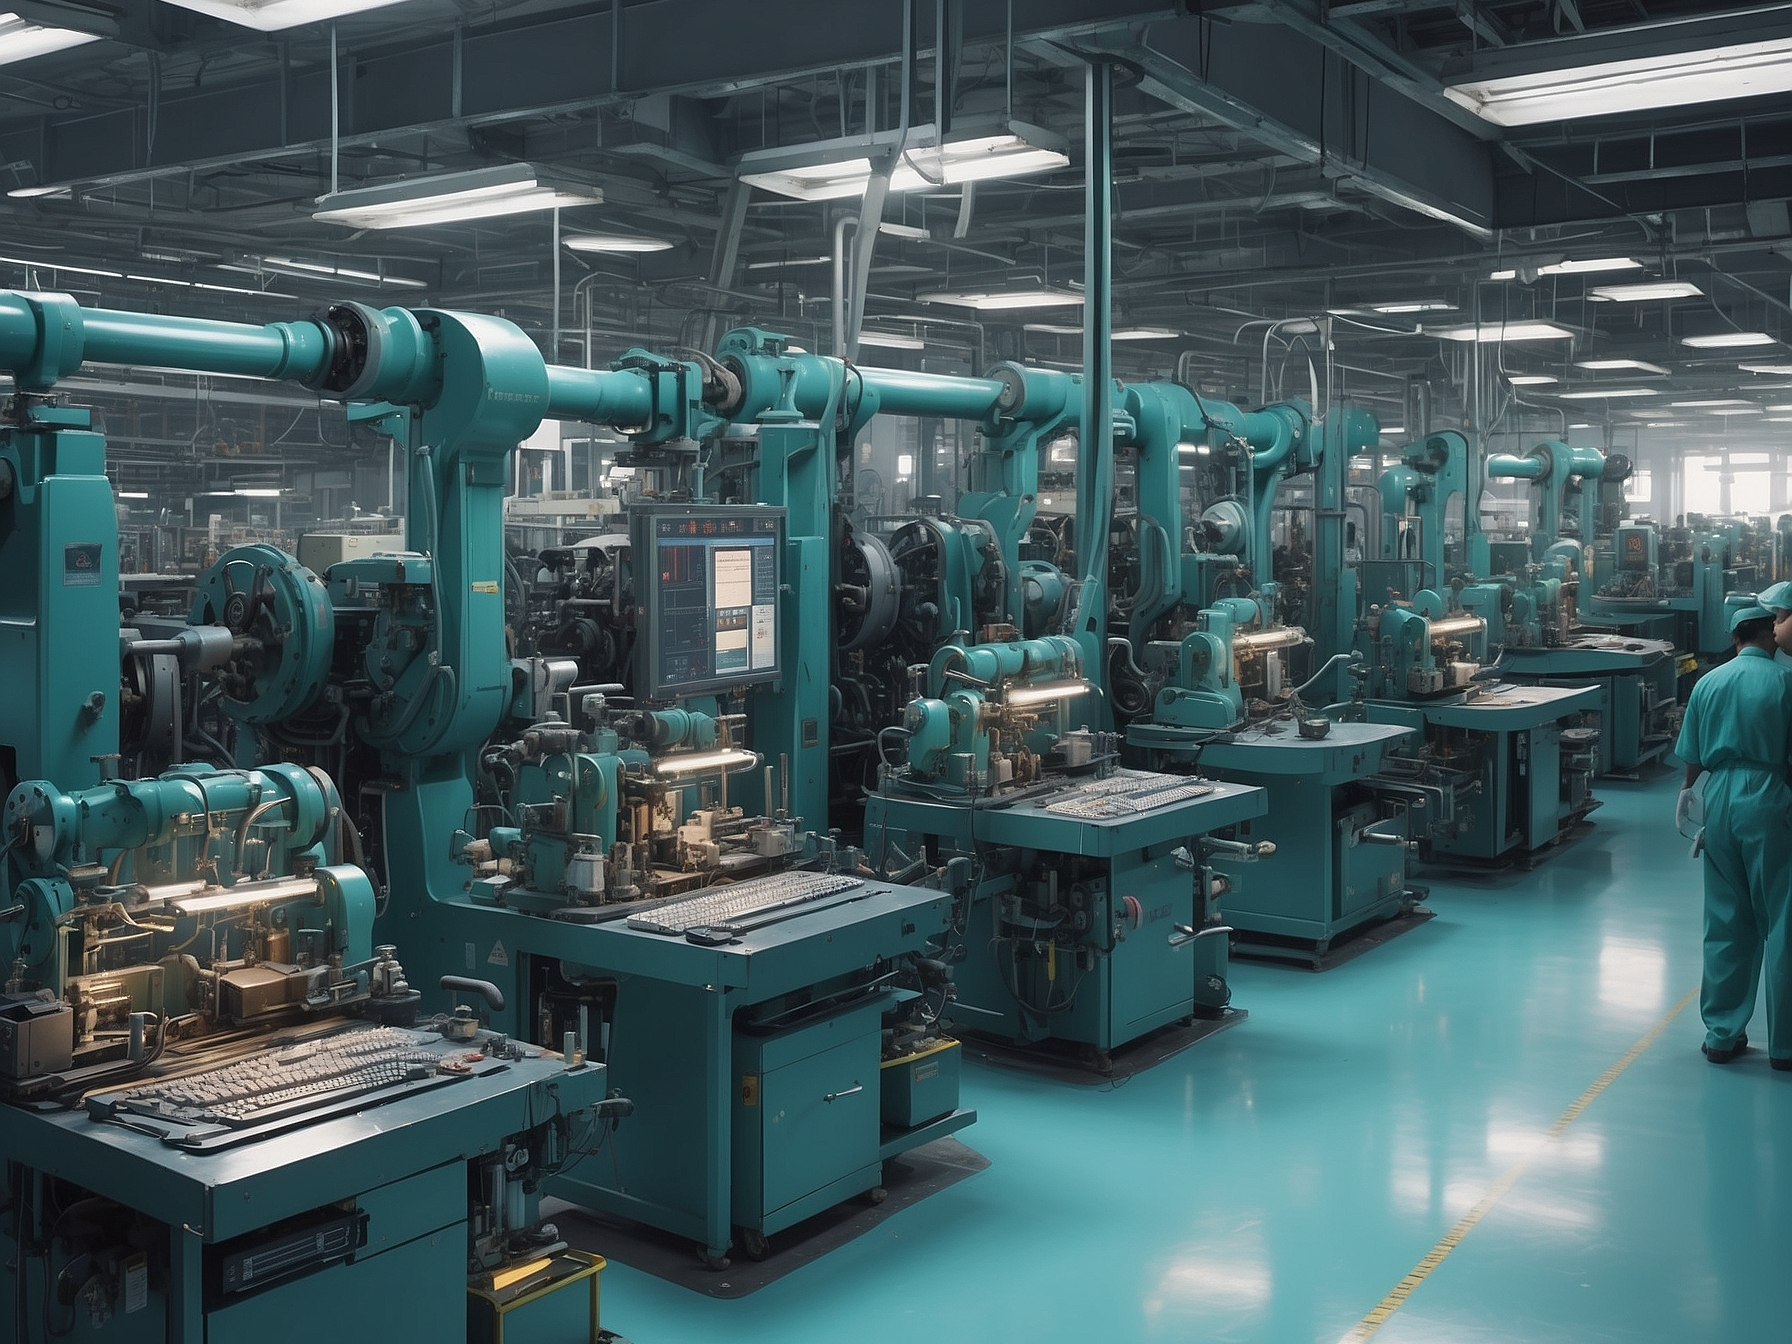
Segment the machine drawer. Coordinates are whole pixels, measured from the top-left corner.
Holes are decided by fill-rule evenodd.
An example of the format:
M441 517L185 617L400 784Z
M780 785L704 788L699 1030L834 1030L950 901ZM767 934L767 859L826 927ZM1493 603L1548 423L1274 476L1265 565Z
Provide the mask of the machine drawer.
M881 1001L770 1037L736 1036L736 1056L741 1083L735 1101L733 1188L735 1222L756 1227L783 1209L859 1171L872 1169L866 1188L875 1183L881 1112L880 1070Z

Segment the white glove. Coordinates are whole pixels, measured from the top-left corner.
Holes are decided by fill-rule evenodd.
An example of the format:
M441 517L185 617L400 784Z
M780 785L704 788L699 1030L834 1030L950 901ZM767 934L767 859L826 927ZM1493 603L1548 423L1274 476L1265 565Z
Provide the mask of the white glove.
M1696 801L1694 793L1690 786L1679 790L1675 813L1675 829L1686 835Z

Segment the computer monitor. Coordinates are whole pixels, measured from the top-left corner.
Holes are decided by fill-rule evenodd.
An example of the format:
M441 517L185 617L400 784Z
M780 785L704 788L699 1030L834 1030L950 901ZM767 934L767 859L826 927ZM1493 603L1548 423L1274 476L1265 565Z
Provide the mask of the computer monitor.
M637 619L637 695L657 700L696 696L779 680L781 673L781 603L785 510L777 507L686 504L637 505L630 513Z

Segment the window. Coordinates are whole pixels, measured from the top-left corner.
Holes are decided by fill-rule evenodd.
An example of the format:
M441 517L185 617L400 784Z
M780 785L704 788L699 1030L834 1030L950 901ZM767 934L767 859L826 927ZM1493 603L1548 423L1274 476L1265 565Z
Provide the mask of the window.
M1652 502L1652 472L1648 469L1638 469L1624 482L1624 498L1629 502L1636 504L1647 504Z

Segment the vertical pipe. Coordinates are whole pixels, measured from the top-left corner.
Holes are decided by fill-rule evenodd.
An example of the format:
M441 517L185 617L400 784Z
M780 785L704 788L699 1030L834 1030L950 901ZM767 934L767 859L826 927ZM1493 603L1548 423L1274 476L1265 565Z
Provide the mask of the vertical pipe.
M1112 122L1113 66L1107 60L1091 60L1085 70L1085 249L1083 420L1077 467L1076 549L1082 559L1081 585L1072 633L1083 651L1084 675L1105 690L1107 535L1110 523L1113 482L1113 390L1111 361L1112 209ZM1105 698L1096 709L1106 727L1107 710Z
M553 314L551 328L552 332L548 360L549 364L558 364L560 357L561 316L561 253L560 208L556 206L552 211L552 292Z
M332 23L330 30L331 120L331 195L339 191L339 158L340 104L338 74L338 58L336 26Z

